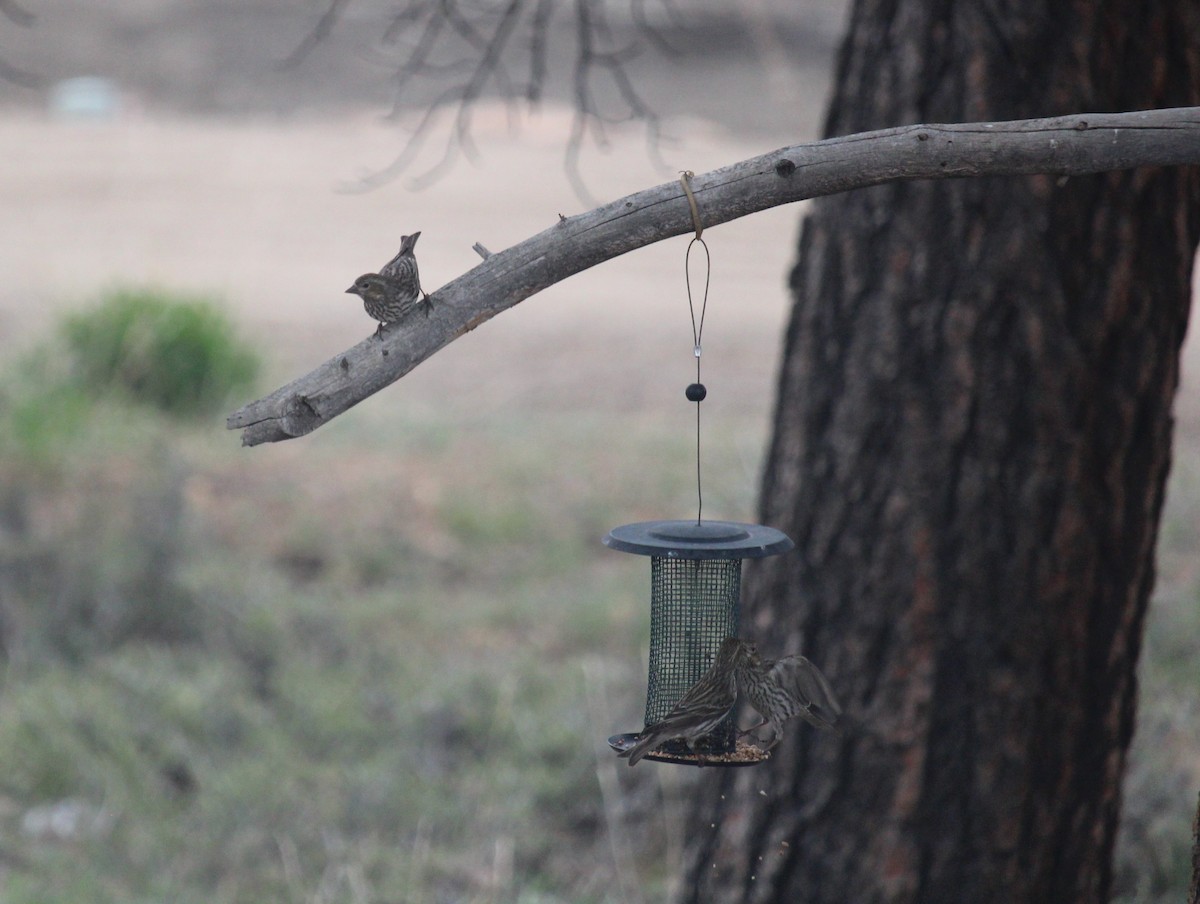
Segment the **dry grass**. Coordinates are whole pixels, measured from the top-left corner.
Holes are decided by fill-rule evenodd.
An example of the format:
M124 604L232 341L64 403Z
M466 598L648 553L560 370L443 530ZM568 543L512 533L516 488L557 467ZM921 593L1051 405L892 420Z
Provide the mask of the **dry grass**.
M448 414L440 421L396 402L294 446L246 454L206 428L182 428L127 410L120 434L94 424L78 440L87 453L31 469L10 454L3 468L8 589L22 562L42 569L5 637L10 661L0 705L0 830L12 841L3 884L7 901L508 900L555 901L656 900L666 892L679 846L680 787L707 777L617 768L603 738L637 726L644 688L645 562L603 550L598 538L616 522L687 510L691 506L690 441L654 418L639 419L614 443L619 417L564 408L551 416ZM1133 756L1119 863L1121 901L1167 901L1186 882L1187 822L1200 767L1194 740L1200 720L1193 665L1200 631L1194 548L1200 505L1196 458L1186 447L1179 453L1160 550L1162 576L1146 640L1141 719ZM739 474L745 450L717 441L709 475ZM746 480L719 505L722 516L749 517L754 487ZM761 449L763 413L752 412L730 426Z

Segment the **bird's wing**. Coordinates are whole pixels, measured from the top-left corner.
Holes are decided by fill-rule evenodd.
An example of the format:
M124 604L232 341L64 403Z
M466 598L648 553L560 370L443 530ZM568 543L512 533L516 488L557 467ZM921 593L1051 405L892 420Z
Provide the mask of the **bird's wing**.
M821 672L805 656L793 655L782 658L770 666L770 678L797 701L800 707L795 714L817 727L830 728L835 726L842 713L842 708L837 701L832 688Z
M636 764L643 756L669 740L688 737L697 730L711 724L715 725L725 718L733 708L733 701L719 713L714 709L699 708L689 711L674 710L666 718L644 729L635 745L618 754L619 758L628 758L631 766Z
M722 644L718 660L682 697L667 715L657 723L644 729L638 743L618 756L628 757L632 766L648 752L668 740L679 737L701 737L705 731L710 731L731 712L736 702L737 688L735 672L732 663L724 663L720 658L722 652L731 657L734 651L728 642L737 643L733 638Z

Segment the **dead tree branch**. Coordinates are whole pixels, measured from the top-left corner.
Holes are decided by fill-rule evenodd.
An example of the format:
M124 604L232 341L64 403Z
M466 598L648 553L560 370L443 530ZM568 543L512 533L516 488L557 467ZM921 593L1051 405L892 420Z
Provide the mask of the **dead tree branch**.
M1011 122L905 126L789 147L694 177L690 182L704 222L709 227L779 205L893 181L999 175L1046 174L1065 177L1143 166L1200 164L1200 107L1113 114L1088 114ZM638 192L575 217L563 218L543 232L494 255L434 293L435 312L414 327L392 330L381 339L369 338L302 377L229 415L227 427L242 430L244 446L277 441L305 435L396 380L452 341L537 292L576 273L640 247L693 231L689 204L678 181Z

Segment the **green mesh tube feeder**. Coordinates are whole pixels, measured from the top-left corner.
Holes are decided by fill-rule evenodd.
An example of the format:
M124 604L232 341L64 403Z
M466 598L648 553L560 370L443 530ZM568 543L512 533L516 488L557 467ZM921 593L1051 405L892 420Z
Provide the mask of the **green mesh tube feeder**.
M614 550L651 557L651 606L649 663L645 726L662 720L708 669L724 637L738 635L742 560L782 554L795 546L788 536L773 528L731 521L645 521L614 528L602 541ZM751 745L737 745L735 720L731 714L714 733L696 746L709 765L750 765L767 757ZM676 740L647 755L647 759L690 765L700 764L685 742ZM615 751L627 750L637 739L637 732L614 735L607 740Z

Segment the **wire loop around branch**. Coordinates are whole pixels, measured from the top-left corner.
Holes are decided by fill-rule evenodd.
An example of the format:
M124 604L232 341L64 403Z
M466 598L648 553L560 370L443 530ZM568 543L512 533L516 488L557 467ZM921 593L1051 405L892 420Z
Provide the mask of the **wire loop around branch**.
M700 216L698 206L690 185L690 181L694 176L693 171L683 171L679 180L689 203L693 223L695 230L695 240L701 240L703 230L703 226Z

